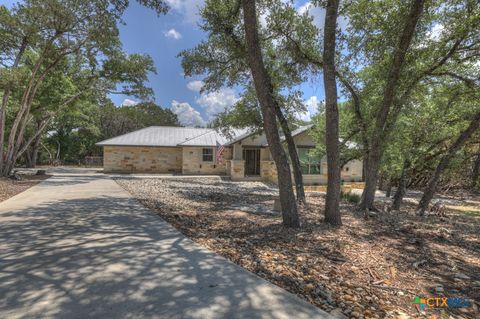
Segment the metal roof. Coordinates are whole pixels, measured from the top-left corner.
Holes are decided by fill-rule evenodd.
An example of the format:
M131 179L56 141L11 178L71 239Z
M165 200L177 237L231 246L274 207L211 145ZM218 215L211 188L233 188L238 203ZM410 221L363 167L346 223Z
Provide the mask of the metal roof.
M165 147L186 146L198 146L215 147L217 142L222 145L229 146L239 141L258 133L250 129L246 129L240 130L236 129L230 130L230 137L225 136L214 129L202 128L176 127L162 126L152 126L102 141L95 144L101 146L161 146ZM303 133L313 127L313 125L306 125L298 128L291 133L293 137ZM361 146L353 142L345 142L346 146L350 149L361 148ZM285 139L282 133L281 139L282 143ZM268 146L267 143L261 146ZM344 142L341 138L339 142Z
M303 133L307 131L313 127L313 124L309 124L311 125L302 126L298 128L291 132L292 137L294 137ZM281 136L281 140L282 142L285 141L285 137L283 133Z
M217 141L222 145L228 142L229 139L225 136L213 129L199 128L176 127L160 126L152 126L96 143L96 145L103 146L162 146L166 147L181 146L216 146ZM234 136L241 135L244 131L234 130L233 132Z

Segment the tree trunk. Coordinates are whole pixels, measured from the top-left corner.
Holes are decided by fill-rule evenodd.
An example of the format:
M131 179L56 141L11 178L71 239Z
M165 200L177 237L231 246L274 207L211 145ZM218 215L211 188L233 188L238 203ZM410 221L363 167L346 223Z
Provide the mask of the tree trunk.
M53 62L48 65L35 82L36 75L39 70L42 63L45 59L45 55L49 50L49 44L44 50L42 55L37 61L26 89L23 94L19 110L16 116L10 131L6 156L3 171L3 176L8 176L13 168L19 155L20 144L23 139L24 132L28 121L28 118L33 100L39 87L45 79L49 72L54 69L64 55L62 54L56 58ZM70 98L73 101L78 95Z
M362 197L362 201L360 205L361 209L369 209L373 208L376 186L378 178L378 171L383 156L385 141L388 137L391 126L386 125L391 106L392 106L397 89L401 71L404 64L406 54L411 43L418 22L422 13L424 4L424 0L412 0L412 4L404 27L397 46L395 50L392 63L389 71L382 101L377 113L374 129L371 136L372 142L370 152L370 157L367 169L366 178L366 185Z
M29 151L27 151L24 153L25 163L26 168L33 168L31 152Z
M22 129L21 127L24 122L24 117L28 116L31 104L33 101L34 93L38 87L39 83L35 84L35 79L45 57L45 53L49 50L44 49L43 53L38 59L33 70L28 83L22 96L20 104L20 108L16 115L11 127L9 134L6 156L5 157L4 166L2 172L3 176L8 176L13 168L16 158L16 152L15 148L17 147L16 142L22 139L17 136L17 132Z
M361 210L374 209L374 203L376 188L376 182L378 178L378 173L380 166L381 160L378 153L379 149L377 148L372 148L372 150L369 154L368 158L365 164L365 185L364 190L362 194L362 199L360 205Z
M2 103L0 109L0 173L3 169L4 161L4 147L5 131L6 111L11 93L11 85L7 83L2 99ZM24 37L14 62L11 68L17 68L24 53L28 42L26 37Z
M297 203L301 204L306 204L306 199L304 189L303 179L300 162L296 146L286 119L280 108L276 108L276 113L285 136L285 138L292 165L294 179L295 183Z
M256 5L255 0L244 0L242 3L244 20L245 36L248 62L250 67L256 92L261 108L264 125L264 129L271 152L276 165L278 177L279 192L282 211L283 224L287 227L299 227L299 220L296 201L294 195L290 169L287 157L281 143L276 120L276 114L275 110L278 106L274 97L271 80L265 68L258 35Z
M390 177L387 181L386 193L386 197L389 198L391 197L392 186L393 182L391 178Z
M38 133L34 140L31 147L32 149L31 154L32 168L35 168L38 162L38 154L40 146L42 135Z
M328 0L326 10L324 33L324 48L323 52L324 70L324 76L326 120L326 149L328 178L327 183L327 189L325 209L325 221L337 227L342 224L339 206L340 198L340 183L341 179L340 168L339 137L339 117L337 103L337 87L335 71L336 33L336 24L339 4L339 0Z
M408 173L410 169L411 163L409 159L405 159L403 165L401 174L396 192L394 196L394 199L392 205L391 210L398 210L400 209L403 198L406 192L407 185L407 181Z
M385 190L384 187L385 182L385 178L383 174L382 174L379 179L378 186L379 190Z
M468 139L480 126L480 112L478 112L473 118L469 125L467 129L461 133L455 141L450 147L447 152L440 161L435 170L433 175L430 180L419 203L417 213L422 216L424 215L429 206L431 200L436 190L438 182L444 170L449 166L450 160L454 157L456 153L463 145Z
M472 175L472 188L475 188L479 186L480 168L480 152L477 156L473 166Z

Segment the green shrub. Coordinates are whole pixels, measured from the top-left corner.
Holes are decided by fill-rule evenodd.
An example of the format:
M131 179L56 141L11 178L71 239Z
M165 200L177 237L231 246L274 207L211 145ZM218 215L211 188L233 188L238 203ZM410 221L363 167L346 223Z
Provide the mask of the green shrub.
M360 195L349 192L343 192L342 190L341 195L341 200L344 201L351 203L355 203L356 204L360 202L361 198L361 196Z

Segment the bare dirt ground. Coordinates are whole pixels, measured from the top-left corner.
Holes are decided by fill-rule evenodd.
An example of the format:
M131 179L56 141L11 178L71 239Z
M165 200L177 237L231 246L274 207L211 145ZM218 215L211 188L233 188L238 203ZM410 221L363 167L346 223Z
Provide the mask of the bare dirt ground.
M443 297L467 297L472 305L468 308L447 309L441 318L479 318L480 286L480 212L475 210L480 204L480 198L469 198L459 210L449 210L445 216L431 215L423 219L414 215L414 206L406 205L402 211L393 213L382 212L365 221L352 204L343 202L341 206L344 225L339 229L332 228L322 222L324 199L317 194L308 194L308 207L302 208L301 217L302 225L300 229L286 229L282 226L280 214L272 210L273 197L277 195L276 188L260 182L229 182L216 178L188 179L136 178L122 177L115 180L145 205L157 211L159 215L195 241L215 251L245 268L301 297L323 309L347 318L425 318L412 303L416 296ZM428 316L441 314L439 309L427 309Z
M50 177L50 175L42 175L22 174L18 174L22 180L15 180L7 178L0 178L0 202L1 202L22 192L46 179Z

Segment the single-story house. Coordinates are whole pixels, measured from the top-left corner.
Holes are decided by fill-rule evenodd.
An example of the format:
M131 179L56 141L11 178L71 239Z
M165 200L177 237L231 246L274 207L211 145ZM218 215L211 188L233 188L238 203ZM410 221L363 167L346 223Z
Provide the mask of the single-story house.
M96 143L104 149L104 171L120 173L175 173L189 175L223 175L230 176L232 180L265 180L277 183L276 168L269 149L265 134L258 134L247 131L236 130L228 137L218 132L214 129L177 127L152 126ZM302 171L305 184L325 184L327 179L326 158L316 158L310 151L314 148L315 144L309 133L311 126L304 126L292 132L297 148L302 166ZM362 181L362 161L354 160L344 166L341 173L343 181ZM217 152L221 145L224 150L221 156L217 156Z

